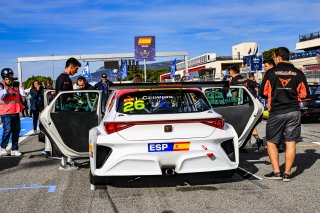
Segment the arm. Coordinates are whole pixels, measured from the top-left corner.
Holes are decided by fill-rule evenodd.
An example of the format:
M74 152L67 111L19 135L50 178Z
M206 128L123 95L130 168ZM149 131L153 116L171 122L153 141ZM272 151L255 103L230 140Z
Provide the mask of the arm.
M303 73L299 72L300 76L299 74L299 84L297 88L298 95L298 99L300 103L301 99L303 99L310 95L310 92L307 82L305 75Z
M266 83L270 81L268 80L269 76L269 72L267 72L264 77L261 84L259 92L259 95L263 98L267 99L268 97L268 92L272 92L269 90L271 89L269 83Z

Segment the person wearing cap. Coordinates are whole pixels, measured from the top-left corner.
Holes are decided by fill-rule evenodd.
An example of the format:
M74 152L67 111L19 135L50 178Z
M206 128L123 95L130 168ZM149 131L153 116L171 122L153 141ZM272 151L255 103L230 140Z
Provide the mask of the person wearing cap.
M108 80L108 78L107 74L103 73L101 77L101 81L95 84L94 88L100 90L104 91L103 92L102 101L102 112L105 113L105 109L107 101L109 94L109 84L112 84L112 82Z
M65 68L64 72L60 74L56 80L56 94L61 91L66 91L73 90L73 86L70 77L77 73L79 67L81 67L81 63L76 59L71 57L66 62ZM59 170L75 170L79 169L79 168L74 161L73 162L71 157L62 156Z
M20 119L19 114L24 108L22 103L22 98L19 90L19 86L14 83L13 72L10 68L5 68L1 70L1 76L3 80L0 84L0 114L3 125L3 132L2 136L0 152L0 156L4 156L8 155L6 148L8 144L11 134L12 138L11 156L20 156L23 154L18 151L18 144L20 129Z

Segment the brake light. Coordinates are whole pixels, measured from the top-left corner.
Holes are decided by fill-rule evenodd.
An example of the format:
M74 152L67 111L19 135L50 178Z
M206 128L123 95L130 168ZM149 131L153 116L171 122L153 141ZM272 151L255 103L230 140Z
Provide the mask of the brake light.
M134 125L132 123L120 122L105 122L104 124L105 130L107 133L108 134L112 134L112 133L120 131L130 127Z
M221 118L215 118L213 119L206 119L201 122L202 123L216 128L223 129L224 129L224 120Z
M172 124L191 123L202 123L216 128L223 129L224 129L224 120L221 118L212 118L210 119L197 119L177 120L167 120L149 121L145 121L125 122L105 122L104 124L105 130L107 134L111 134L120 131L131 127L135 125L143 125L162 124Z

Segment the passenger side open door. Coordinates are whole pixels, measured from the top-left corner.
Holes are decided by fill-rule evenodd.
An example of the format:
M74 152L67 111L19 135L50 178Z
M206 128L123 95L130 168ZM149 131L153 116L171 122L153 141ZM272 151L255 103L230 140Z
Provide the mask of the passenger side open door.
M221 114L225 121L233 126L238 135L239 139L239 147L244 147L246 143L250 140L252 131L255 126L261 122L263 110L263 106L258 99L254 97L246 87L242 86L230 86L229 90L217 87L207 88L203 88L204 93L212 107L217 113Z
M40 121L43 127L43 131L46 137L46 143L50 142L51 150L51 156L54 157L68 156L73 158L78 157L88 157L88 150L89 130L94 127L97 126L102 118L101 109L102 92L99 90L78 90L74 91L67 91L59 92L53 100L49 103L47 93L45 96L45 104L50 103L45 108L40 116Z

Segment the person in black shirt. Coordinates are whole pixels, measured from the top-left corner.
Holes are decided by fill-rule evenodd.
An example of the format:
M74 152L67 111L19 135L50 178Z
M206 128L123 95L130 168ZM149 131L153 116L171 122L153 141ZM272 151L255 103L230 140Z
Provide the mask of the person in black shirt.
M267 71L263 79L259 93L263 97L268 98L268 105L269 115L266 127L267 148L273 171L269 174L264 175L266 179L279 179L285 181L291 181L291 170L295 159L296 149L295 144L300 140L301 132L301 116L299 104L301 100L307 97L310 93L304 72L302 72L289 62L290 51L285 47L280 47L275 50L274 55L275 67ZM285 157L285 169L283 174L281 174L279 163L279 159L277 145L281 140L282 136L284 136L286 146Z
M249 79L247 81L247 87L248 89L255 98L257 97L258 89L258 84L255 79L254 73L250 73L249 75Z
M229 74L231 78L230 85L244 85L244 84L247 80L247 79L242 77L239 73L240 73L239 67L237 66L233 66L231 67L230 68L230 74Z
M81 67L81 64L77 59L73 58L69 58L66 63L65 69L63 73L60 74L56 80L56 89L55 87L57 94L60 90L61 91L73 90L72 83L72 82L69 76L71 75L72 76L77 73L79 67Z
M72 82L69 76L71 75L72 76L77 73L79 67L81 67L81 63L76 59L71 57L66 62L65 68L64 72L60 74L56 80L56 94L58 94L58 92L63 91L73 90ZM65 156L61 158L61 162L59 170L75 170L79 169L79 168L73 160L72 162L72 158Z

